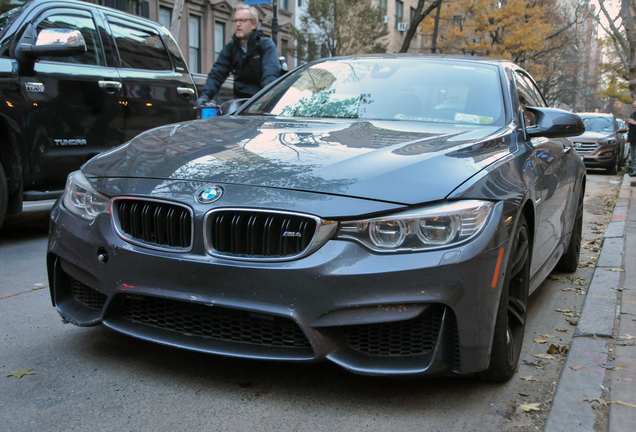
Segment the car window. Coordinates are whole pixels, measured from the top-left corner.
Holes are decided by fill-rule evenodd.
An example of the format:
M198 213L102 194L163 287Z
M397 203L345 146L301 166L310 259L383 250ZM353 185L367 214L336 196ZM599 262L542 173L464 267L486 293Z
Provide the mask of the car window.
M39 60L79 64L103 66L105 62L101 43L97 33L96 26L90 13L78 11L76 12L56 12L52 13L48 12L37 24L36 28L38 35L42 29L51 29L55 28L80 30L85 40L87 48L86 52L80 55L61 57L50 57L42 56Z
M536 124L536 120L533 113L525 109L525 107L529 106L533 107L542 106L542 102L536 99L538 96L529 84L531 83L526 79L524 75L517 71L515 71L515 80L519 102L523 110L524 122L526 127L532 126Z
M187 70L187 67L183 58L180 50L177 44L174 40L170 34L164 33L163 36L164 40L169 51L175 64L175 68L182 68L183 70Z
M287 75L285 79L252 103L243 114L272 115L286 117L350 118L492 125L504 125L505 115L502 93L497 67L478 63L464 62L422 62L416 59L386 62L378 59L353 59L345 61L325 61L309 65Z
M614 132L611 119L603 117L584 117L583 119L585 126L586 131L603 132Z
M123 68L150 70L172 70L172 65L166 48L158 32L148 27L140 26L130 22L110 16L108 18L109 24L114 36Z

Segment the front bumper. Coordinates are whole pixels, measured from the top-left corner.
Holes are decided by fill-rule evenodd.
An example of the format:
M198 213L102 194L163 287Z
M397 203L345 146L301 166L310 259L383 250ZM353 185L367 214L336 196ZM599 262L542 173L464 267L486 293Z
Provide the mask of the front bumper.
M500 248L504 246L512 224L501 202L497 204L484 231L470 242L454 249L394 255L375 254L352 242L331 240L313 254L294 261L265 263L236 261L209 256L200 245L183 254L152 250L126 242L115 233L109 216L103 214L90 224L69 213L58 202L51 212L51 231L47 259L53 305L64 319L81 326L103 324L117 331L146 340L198 351L246 358L297 361L329 360L353 372L374 375L436 375L456 373L466 374L484 370L488 365L496 312L503 276L498 274L498 284L492 288Z

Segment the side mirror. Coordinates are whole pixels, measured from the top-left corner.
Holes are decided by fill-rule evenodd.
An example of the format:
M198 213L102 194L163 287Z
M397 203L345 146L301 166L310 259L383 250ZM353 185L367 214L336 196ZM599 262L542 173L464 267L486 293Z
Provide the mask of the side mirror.
M624 127L622 127L618 129L618 133L627 133L628 131L628 129Z
M243 99L236 99L230 100L226 102L221 105L218 111L218 115L222 116L225 115L230 115L237 111L239 107L243 105L248 99L247 98Z
M535 115L536 123L534 126L527 127L526 130L528 137L536 137L557 138L578 136L585 132L585 126L583 121L580 116L560 109L537 107L526 107L524 108Z
M16 48L16 57L20 62L34 61L41 56L47 56L64 57L77 55L85 53L87 49L84 37L80 31L71 29L42 29L35 39L35 28L30 24L21 38Z

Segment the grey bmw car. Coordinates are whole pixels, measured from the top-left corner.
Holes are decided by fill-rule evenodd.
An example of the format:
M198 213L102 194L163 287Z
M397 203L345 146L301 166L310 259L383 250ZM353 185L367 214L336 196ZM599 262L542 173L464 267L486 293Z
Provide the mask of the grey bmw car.
M156 128L96 157L69 176L65 192L51 212L47 262L52 302L63 319L79 326L102 325L137 338L200 352L255 359L307 362L326 360L359 374L418 376L473 374L490 381L505 381L515 374L524 333L529 296L553 269L571 272L577 269L581 240L585 168L568 137L585 132L579 116L547 107L532 77L511 62L475 58L385 55L325 59L304 65L269 86L247 101L225 103L222 116Z

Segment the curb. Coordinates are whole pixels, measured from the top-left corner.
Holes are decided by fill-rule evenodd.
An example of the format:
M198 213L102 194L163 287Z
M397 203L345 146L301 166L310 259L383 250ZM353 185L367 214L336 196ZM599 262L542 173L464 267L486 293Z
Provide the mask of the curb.
M624 175L619 194L610 222L604 234L600 256L589 287L570 349L561 373L543 432L561 432L565 430L572 432L594 432L597 416L589 402L584 401L585 398L603 398L603 392L609 390L603 386L608 371L600 364L613 362L613 354L609 351L608 342L614 342L614 329L619 316L619 291L611 288L619 288L624 268L625 232L631 198L631 188L628 175ZM570 366L582 366L576 372ZM610 419L614 407L610 407Z

